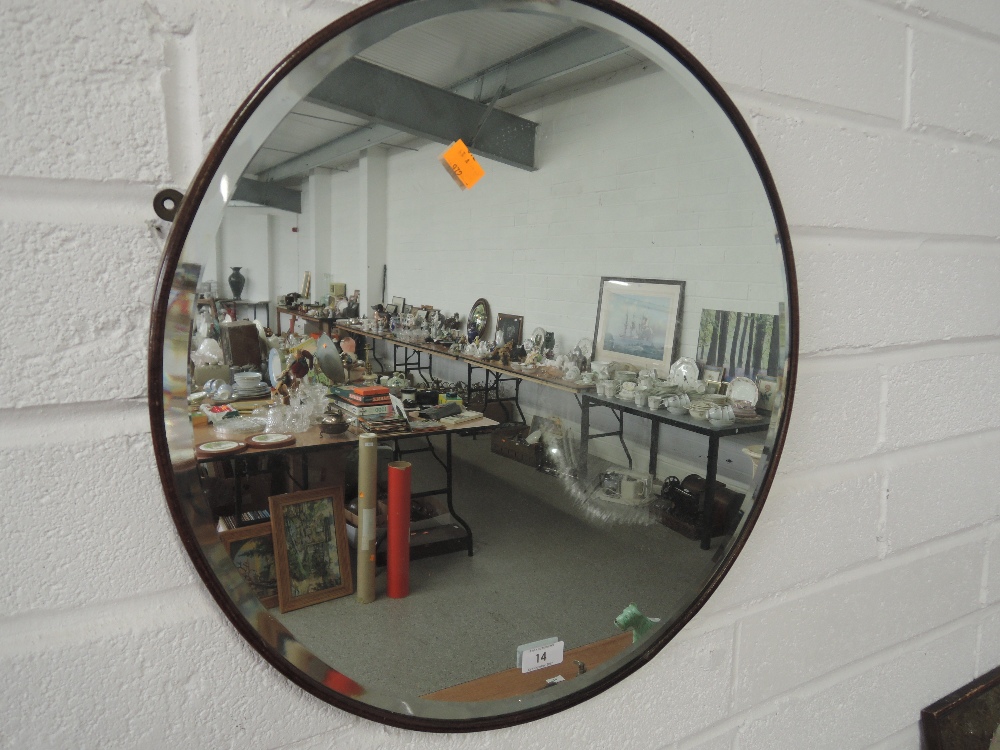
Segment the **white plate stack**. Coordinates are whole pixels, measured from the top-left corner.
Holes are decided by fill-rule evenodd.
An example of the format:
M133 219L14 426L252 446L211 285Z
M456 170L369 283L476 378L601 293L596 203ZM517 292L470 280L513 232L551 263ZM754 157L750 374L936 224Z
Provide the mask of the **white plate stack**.
M235 385L234 394L237 398L244 399L251 399L267 397L270 393L270 388L262 382L260 372L247 372L245 373L236 373L234 376Z

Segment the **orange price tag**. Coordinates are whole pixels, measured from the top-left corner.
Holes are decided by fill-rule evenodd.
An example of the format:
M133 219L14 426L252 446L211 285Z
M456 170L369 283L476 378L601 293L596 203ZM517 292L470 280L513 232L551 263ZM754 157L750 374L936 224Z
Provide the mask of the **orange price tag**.
M441 161L450 175L454 178L462 189L468 189L474 186L485 174L483 169L460 138L452 144L441 156Z

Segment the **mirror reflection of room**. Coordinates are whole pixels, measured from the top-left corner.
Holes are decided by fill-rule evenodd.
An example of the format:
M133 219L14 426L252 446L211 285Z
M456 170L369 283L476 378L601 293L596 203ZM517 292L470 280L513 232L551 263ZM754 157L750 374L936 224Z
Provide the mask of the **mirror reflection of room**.
M617 37L552 16L462 11L410 27L371 47L336 69L285 117L252 159L225 210L214 246L187 253L198 277L188 377L199 476L221 543L259 601L312 653L368 691L458 702L512 699L611 669L690 606L746 517L782 402L787 345L785 268L767 195L742 143L706 92L696 93ZM464 39L464 44L418 47L429 38Z

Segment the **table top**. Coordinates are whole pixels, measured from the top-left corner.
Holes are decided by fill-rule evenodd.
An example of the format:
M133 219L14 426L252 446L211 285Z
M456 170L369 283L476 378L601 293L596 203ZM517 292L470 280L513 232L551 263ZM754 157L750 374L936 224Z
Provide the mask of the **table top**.
M243 456L262 455L268 453L290 453L315 451L331 447L351 445L358 442L360 435L349 430L338 435L323 435L318 426L312 426L307 431L295 434L296 442L291 445L271 447L254 447L237 454L218 456L197 457L200 463L229 458L235 455ZM379 440L402 439L450 433L456 434L483 432L491 430L500 423L484 417L451 427L443 426L429 429L379 435ZM253 435L249 434L242 438L220 437L212 424L194 428L194 445L197 446L209 441L230 440L241 442Z
M489 370L500 375L536 383L568 392L576 394L594 390L595 385L583 385L565 380L562 376L535 372L527 372L504 365L498 361L490 361L464 354L455 354L449 351L449 346L427 342L417 342L400 339L391 333L377 333L365 330L356 326L338 323L337 328L349 333L381 339L397 345L460 362L465 362L471 366Z
M761 416L753 421L738 421L729 425L715 426L710 421L696 419L688 414L680 415L672 414L664 408L654 410L647 407L637 407L633 401L590 394L584 394L584 406L593 405L606 406L610 408L671 425L686 430L706 435L713 435L721 437L739 434L766 431L770 424L770 415Z
M322 317L308 313L301 312L294 308L291 308L278 305L276 311L280 314L284 313L290 316L296 317L315 322L327 322L332 321L335 319Z

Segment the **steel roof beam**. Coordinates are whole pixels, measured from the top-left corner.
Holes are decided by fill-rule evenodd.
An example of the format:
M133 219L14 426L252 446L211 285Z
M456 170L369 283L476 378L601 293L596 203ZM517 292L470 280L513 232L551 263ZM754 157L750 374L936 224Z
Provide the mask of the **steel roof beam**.
M629 47L612 35L587 29L577 29L454 84L450 92L475 102L491 100L503 86L502 98L627 51ZM315 167L333 164L356 155L366 148L384 142L403 130L414 131L382 123L363 127L261 172L260 179L280 181L306 172ZM473 152L480 156L493 157L479 149L478 139ZM332 103L313 98L315 102L333 107ZM515 164L533 170L533 149L531 166ZM451 143L440 138L431 138L436 141ZM359 91L357 95L363 98L364 91ZM483 113L488 105L480 105Z
M301 193L272 183L242 178L237 181L236 188L230 200L238 200L301 214Z

